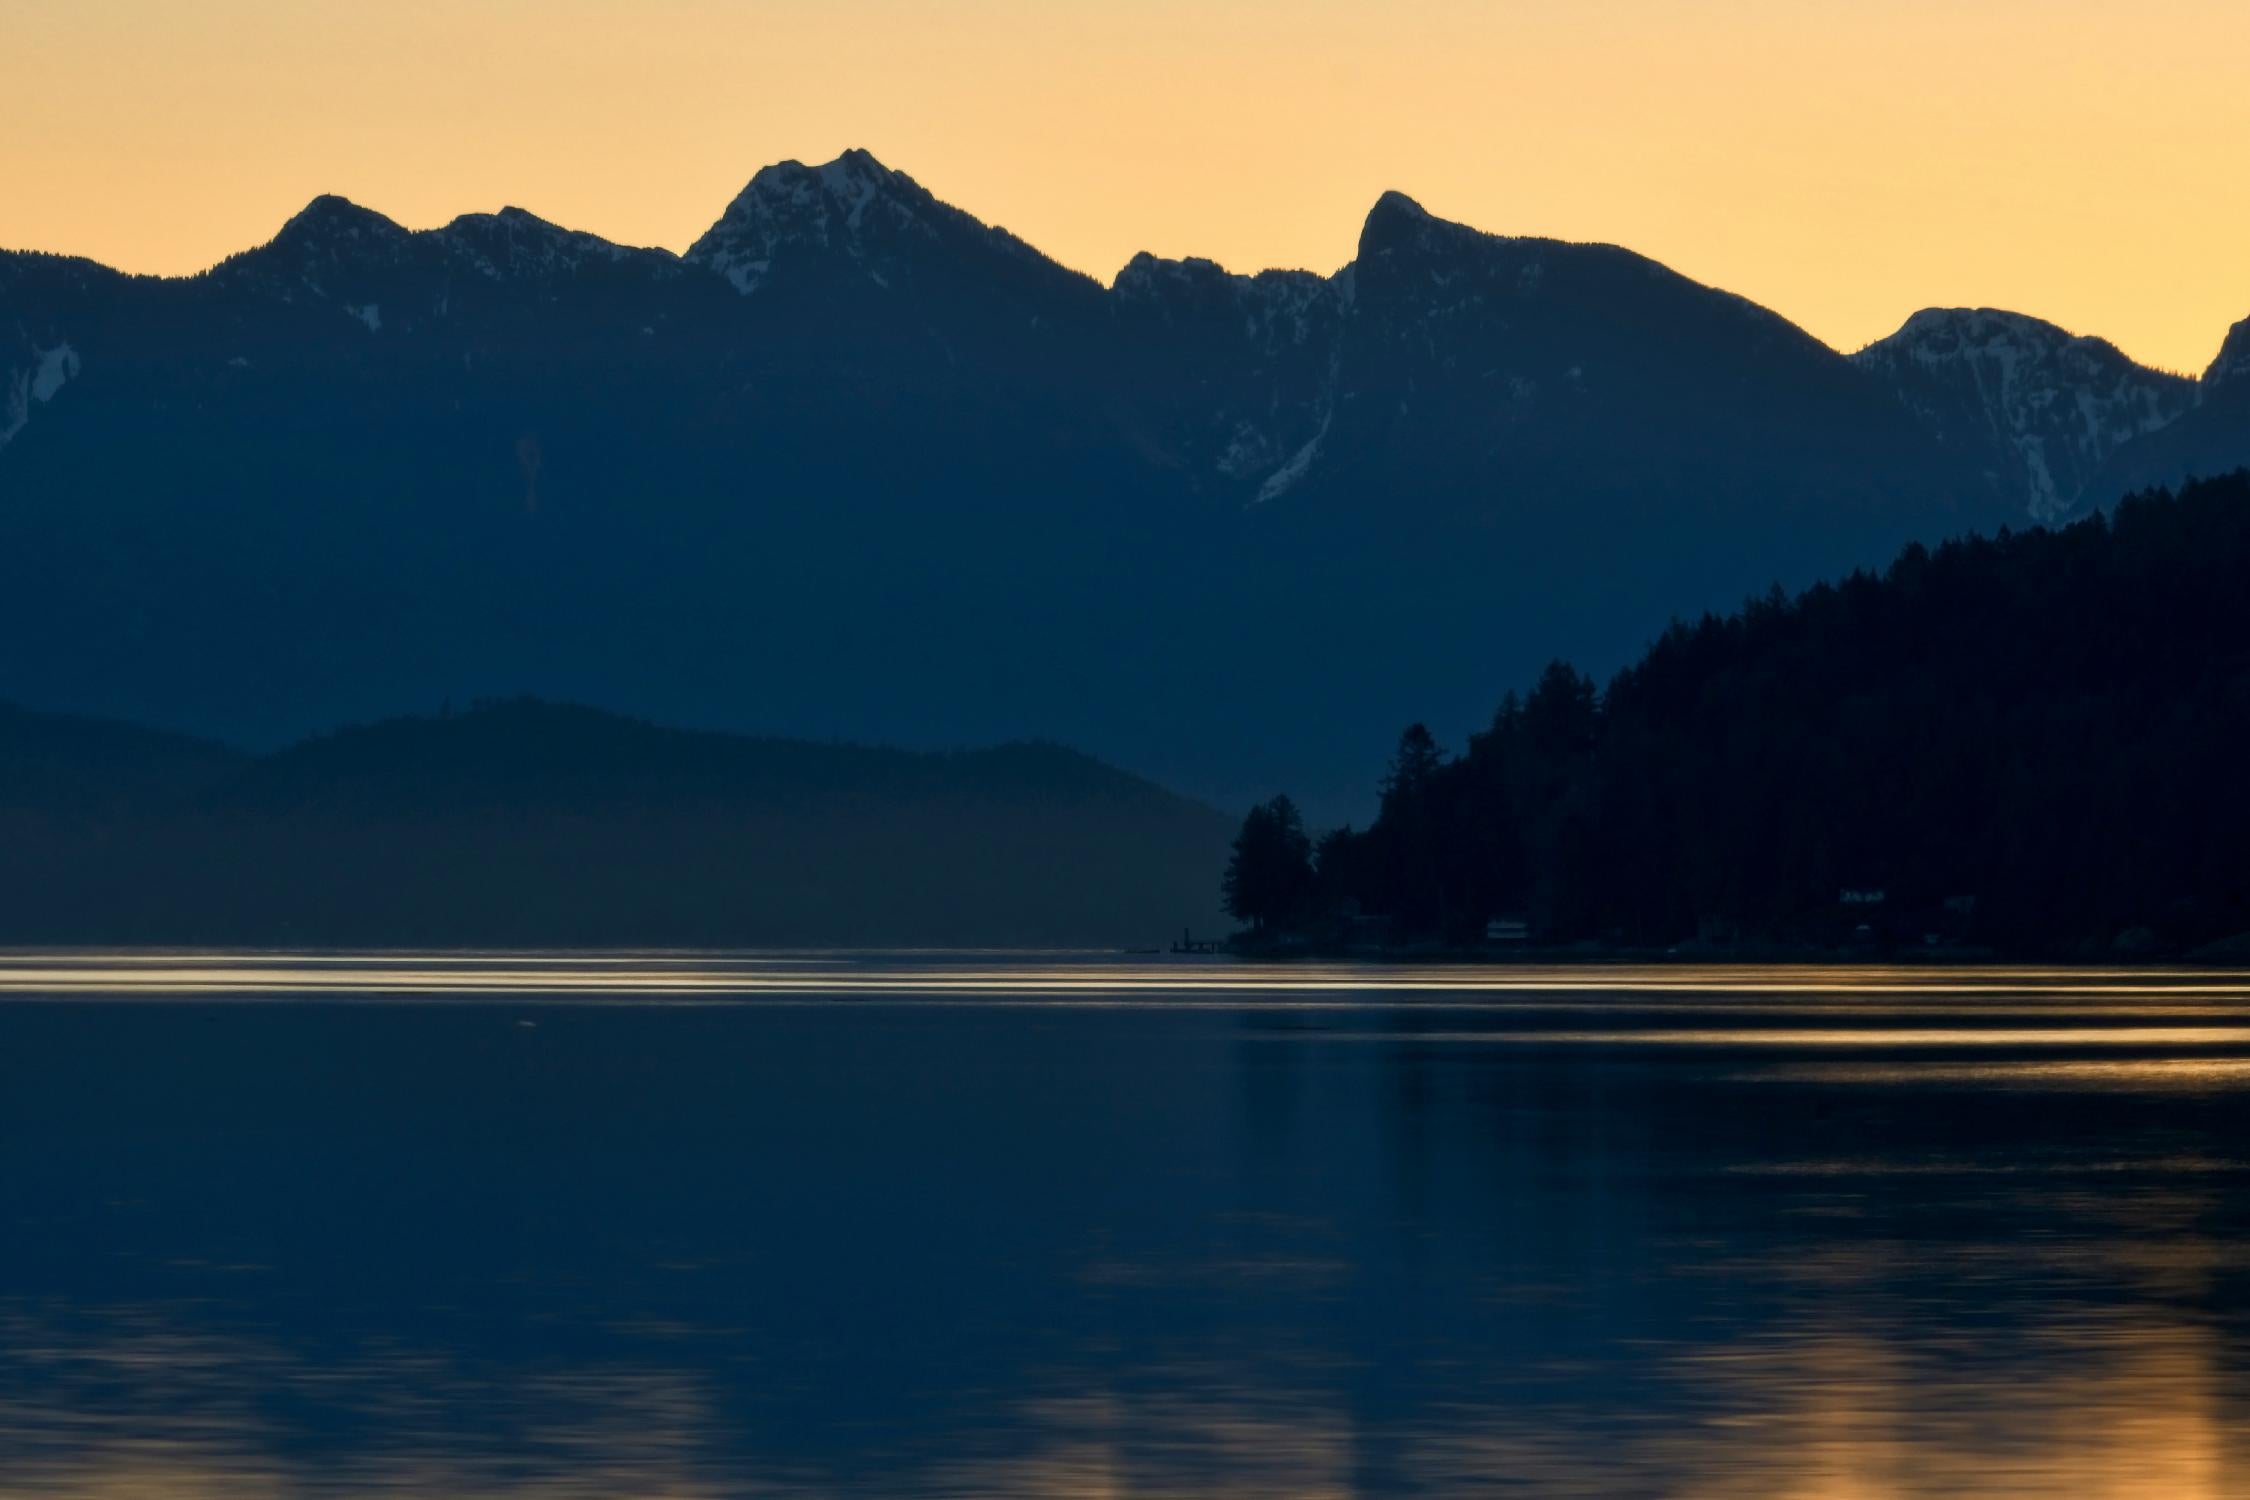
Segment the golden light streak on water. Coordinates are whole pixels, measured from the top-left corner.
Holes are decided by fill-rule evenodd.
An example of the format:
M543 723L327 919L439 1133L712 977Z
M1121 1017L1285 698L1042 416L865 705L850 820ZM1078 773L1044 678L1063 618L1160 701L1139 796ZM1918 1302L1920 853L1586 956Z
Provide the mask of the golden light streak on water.
M2186 1047L2250 1045L2250 1027L2173 1027L2147 1026L2014 1028L1965 1025L1951 1028L1901 1027L1836 1028L1826 1027L1573 1030L1415 1031L1409 1035L1417 1043L1733 1048L1977 1047L1981 1048ZM1398 1043L1399 1033L1326 1032L1316 1034L1320 1041Z
M1726 997L1739 1006L1817 1000L1826 1014L1859 1001L1873 1012L1973 998L2017 1004L2005 1013L1980 1003L1977 1015L2065 1015L2081 1001L2140 1009L2156 1001L2173 1017L2250 1014L2250 976L2224 970L2013 967L1531 965L1427 966L1120 961L1112 957L1013 957L1003 964L987 953L854 956L835 954L429 954L21 951L0 955L0 995L128 999L273 995L464 996L643 1000L682 996L747 1003L808 997L837 1001L928 997L991 1006L1025 1001L1236 1006L1283 1000L1293 1009L1458 1005L1488 1008L1600 994L1605 1011L1625 1000L1695 999L1699 1010L1713 1009L1705 997Z
M2080 1088L2084 1089L2206 1091L2250 1086L2250 1058L2167 1057L2146 1059L2052 1060L1998 1059L1973 1063L1803 1064L1784 1065L1753 1076L1766 1081L1845 1086L1916 1085Z

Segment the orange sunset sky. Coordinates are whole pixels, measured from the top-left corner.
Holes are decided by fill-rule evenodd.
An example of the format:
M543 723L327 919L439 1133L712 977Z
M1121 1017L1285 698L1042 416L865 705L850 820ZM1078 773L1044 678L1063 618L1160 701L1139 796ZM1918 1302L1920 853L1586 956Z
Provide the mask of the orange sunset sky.
M2226 0L1397 0L485 0L0 0L0 90L12 127L0 163L0 246L78 252L136 272L191 272L263 239L315 193L337 191L417 228L508 203L620 240L684 249L761 163L863 145L944 197L1105 281L1137 250L1328 270L1349 259L1364 211L1386 187L1490 231L1620 242L1780 310L1839 348L1857 348L1923 305L1993 304L2047 317L2167 369L2201 370L2232 321L2250 315L2250 4Z

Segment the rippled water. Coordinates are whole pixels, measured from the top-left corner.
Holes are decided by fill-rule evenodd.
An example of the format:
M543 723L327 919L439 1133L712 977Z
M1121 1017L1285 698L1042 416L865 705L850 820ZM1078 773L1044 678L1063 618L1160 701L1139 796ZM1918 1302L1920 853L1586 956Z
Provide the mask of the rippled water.
M2250 986L2231 976L2139 971L1279 968L1049 955L562 958L17 954L0 959L0 1495L891 1496L2238 1496L2250 1494Z

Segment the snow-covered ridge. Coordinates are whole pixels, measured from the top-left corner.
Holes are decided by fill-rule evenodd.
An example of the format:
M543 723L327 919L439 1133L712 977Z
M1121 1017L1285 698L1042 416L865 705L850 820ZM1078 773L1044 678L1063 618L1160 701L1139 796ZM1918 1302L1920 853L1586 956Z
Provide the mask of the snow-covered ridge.
M1990 451L1992 478L2020 495L2030 516L2041 521L2061 518L2079 507L2087 481L2122 444L2166 426L2196 400L2194 382L2137 365L2104 339L2077 336L2042 320L1991 308L1918 311L1894 334L1850 356L1854 363L1888 381L1903 402L1943 442L1956 447L1981 445Z

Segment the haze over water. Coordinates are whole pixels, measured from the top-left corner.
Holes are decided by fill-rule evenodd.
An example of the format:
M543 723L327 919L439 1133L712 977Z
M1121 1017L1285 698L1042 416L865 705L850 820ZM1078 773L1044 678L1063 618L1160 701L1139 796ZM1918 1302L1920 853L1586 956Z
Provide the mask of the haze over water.
M2230 1496L2250 1490L2250 982L2237 975L2138 970L1272 968L1079 955L421 956L16 953L0 960L0 1496L174 1495L1747 1496Z

